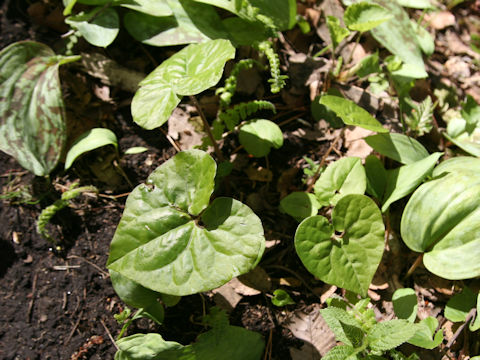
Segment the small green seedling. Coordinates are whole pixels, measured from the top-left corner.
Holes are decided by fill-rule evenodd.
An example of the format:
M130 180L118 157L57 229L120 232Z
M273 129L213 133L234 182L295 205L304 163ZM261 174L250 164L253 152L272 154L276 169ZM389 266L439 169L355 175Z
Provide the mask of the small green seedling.
M360 300L353 305L348 303L342 299L335 298L327 301L329 305L327 308L320 310L321 315L335 335L337 340L344 344L335 347L326 354L322 359L333 360L346 359L350 360L365 359L385 359L382 354L390 354L395 348L411 339L415 334L417 327L406 320L398 319L380 322L376 321L373 309L368 308L371 299L364 299ZM398 355L400 359L407 359L402 355Z
M57 243L47 231L46 226L54 215L59 211L63 209L68 206L70 201L82 194L88 192L98 193L98 190L93 186L89 186L77 187L79 183L73 183L68 190L63 193L60 199L59 199L53 204L43 209L39 216L37 220L37 232L41 235L47 240L53 243Z
M282 307L288 305L293 305L296 303L295 302L286 291L281 289L278 289L273 292L273 296L271 300L274 306Z

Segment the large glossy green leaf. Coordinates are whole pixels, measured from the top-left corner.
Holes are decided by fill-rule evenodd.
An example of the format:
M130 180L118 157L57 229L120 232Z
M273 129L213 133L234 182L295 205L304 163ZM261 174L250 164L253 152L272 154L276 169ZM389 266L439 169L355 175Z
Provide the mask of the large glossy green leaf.
M247 152L255 157L262 157L268 155L272 147L275 148L280 148L283 144L283 133L278 125L271 121L263 119L255 119L241 127L239 131L239 140Z
M361 159L356 157L346 157L331 163L316 182L314 188L315 194L321 206L335 205L342 196L349 194L364 194L366 187L366 176L364 167L362 166Z
M394 320L386 321L375 324L370 330L367 335L367 339L369 343L369 347L373 350L382 351L393 349L412 338L416 331L416 325L404 320L396 319Z
M116 135L111 130L103 128L94 128L81 135L73 144L67 154L65 165L65 169L70 168L76 158L85 153L98 148L108 145L112 145L116 148L118 147L118 143Z
M67 24L77 29L80 33L90 44L101 47L106 47L114 41L119 31L119 17L117 11L112 8L97 7L87 13L83 13L69 17L65 20Z
M59 65L78 58L55 56L54 52L47 46L36 42L27 41L13 44L0 51L0 149L13 157L24 167L38 176L48 175L56 165L61 155L66 137L64 106L58 72Z
M149 45L156 46L168 46L202 42L211 39L224 38L228 38L228 34L222 24L221 19L213 7L190 0L166 0L174 15L158 17L150 14L131 11L126 14L124 19L124 23L127 30L135 39Z
M362 32L365 32L370 30L391 19L392 15L387 10L381 6L373 3L365 2L360 2L348 6L345 12L344 17L345 25L351 30Z
M437 177L445 173L454 173L460 171L468 171L475 172L480 175L480 160L479 158L464 156L459 156L442 161L439 165L434 168L432 175L433 177Z
M329 95L325 95L320 98L320 104L324 105L328 108L333 111L343 120L345 124L350 125L358 126L368 130L379 132L388 132L387 128L383 128L381 124L374 118L368 112L351 101L337 96Z
M365 295L382 256L384 245L384 226L381 213L373 200L363 195L352 194L345 196L339 200L332 213L332 226L324 216L315 216L305 219L298 227L295 236L295 248L303 264L308 270L322 281ZM335 235L335 231L342 234L341 238Z
M435 318L430 316L422 320L420 323L416 324L417 328L415 333L413 337L408 340L408 343L417 346L428 349L434 349L442 343L443 339L443 330L435 331L438 327L438 320Z
M213 190L216 167L212 158L204 152L197 150L191 150L178 154L155 170L149 177L146 185L137 186L128 197L125 210L112 242L108 264L108 268L148 289L166 294L182 296L212 289L222 285L234 277L249 271L257 264L264 250L263 228L259 219L247 206L233 199L227 198L217 198L209 206L209 199Z
M401 220L401 232L403 240L410 249L419 252L425 252L423 259L424 264L428 270L439 276L449 279L462 279L475 277L480 275L480 264L478 260L480 256L480 199L478 195L480 188L480 177L477 172L459 171L426 183L419 187L412 196L406 206Z
M387 211L390 205L394 202L410 194L416 187L420 185L423 180L432 173L433 168L440 157L444 153L434 153L429 156L417 162L402 166L398 168L387 171L387 187L386 187L384 199L382 207L382 212Z
M224 66L227 60L232 59L235 55L235 50L229 41L220 39L198 44L191 44L175 54L161 64L140 83L140 88L136 93L132 102L132 115L135 122L147 129L152 129L160 126L167 121L172 112L179 103L183 95L195 95L217 84L222 75Z
M413 138L399 133L390 133L386 134L378 134L366 137L365 140L369 146L379 153L403 164L411 164L421 160L429 156L428 152L423 145Z

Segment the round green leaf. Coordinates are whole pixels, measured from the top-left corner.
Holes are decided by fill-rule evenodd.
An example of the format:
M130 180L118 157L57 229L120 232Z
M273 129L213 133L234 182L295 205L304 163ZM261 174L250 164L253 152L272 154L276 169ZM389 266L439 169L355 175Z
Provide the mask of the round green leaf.
M362 32L365 32L370 30L391 19L392 15L387 10L381 6L376 4L365 2L360 2L348 6L344 15L344 21L347 27L351 30Z
M471 278L480 275L480 216L480 199L478 195L480 190L480 177L476 172L458 171L424 184L415 191L405 208L401 223L401 233L403 240L410 249L419 252L425 252L423 260L427 269L437 275L451 280Z
M283 145L283 134L279 126L271 121L262 119L256 119L241 127L239 133L239 141L245 148L247 152L256 157L262 157L267 155L272 147L279 148Z
M364 194L366 187L366 175L365 170L361 163L361 159L356 157L347 157L336 161L330 164L317 181L314 187L315 194L321 206L335 205L342 196L349 194Z
M0 109L0 149L13 157L25 168L39 176L48 175L56 165L61 155L66 136L65 114L58 71L59 65L71 58L58 56L47 46L36 42L26 41L12 44L0 51Z
M383 254L384 244L384 226L381 213L374 201L363 195L352 194L345 196L339 200L332 213L332 219L333 225L329 223L327 219L321 216L315 216L305 219L298 227L295 236L295 248L303 264L308 270L322 281L365 295ZM342 233L342 237L336 236L335 231Z
M191 44L175 54L161 64L140 83L140 88L136 93L132 101L132 115L135 122L147 129L152 129L160 126L167 121L169 117L184 95L195 95L217 84L222 75L224 64L235 56L235 49L228 40L218 39L199 44Z
M415 291L410 288L402 288L396 290L392 297L395 314L398 318L407 320L413 323L416 319L418 307L418 302Z
M388 132L388 129L382 127L382 125L371 115L365 110L351 101L338 96L328 95L323 95L320 99L320 104L324 105L328 108L333 111L342 119L345 124L350 125L358 126L368 130L379 132L381 133Z
M293 192L281 200L280 205L281 210L293 217L300 222L306 218L317 214L320 207L321 207L318 201L314 195L310 193L300 192Z
M247 272L254 268L263 253L265 242L261 222L251 209L236 200L228 198L217 198L208 206L209 199L213 190L216 164L210 156L199 150L190 150L178 154L155 170L149 177L146 185L138 185L128 197L125 210L112 242L108 264L108 268L148 289L165 294L181 296L209 290L220 286L237 276Z
M70 168L76 158L85 153L98 148L108 145L112 145L116 148L118 147L118 143L116 135L112 131L108 129L102 128L94 128L82 134L73 144L67 154L65 164L65 169Z
M477 294L475 293L466 286L462 291L462 292L454 295L447 303L445 307L444 314L447 319L454 322L462 322L466 321L468 314L471 309L475 307L477 300Z
M417 328L414 336L408 340L408 343L417 346L427 349L433 349L440 345L443 340L443 331L439 330L436 334L435 332L438 326L438 320L435 318L430 316L422 320L420 323L416 324Z
M114 41L119 31L119 16L115 9L111 8L98 7L87 13L68 17L65 21L71 26L77 29L80 33L90 44L101 47L106 47Z

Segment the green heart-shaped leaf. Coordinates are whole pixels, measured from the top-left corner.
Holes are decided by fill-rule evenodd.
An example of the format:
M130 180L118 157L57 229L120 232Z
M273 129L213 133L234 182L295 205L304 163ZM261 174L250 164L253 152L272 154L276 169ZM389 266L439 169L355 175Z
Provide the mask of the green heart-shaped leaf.
M365 170L361 163L361 159L356 157L347 157L336 161L330 164L317 181L314 187L315 194L321 206L335 205L342 196L349 194L364 194L366 187L366 175Z
M101 47L106 47L114 41L119 31L119 17L117 12L112 8L98 7L87 13L71 16L65 20L67 24L77 29L80 33L90 44Z
M420 323L416 324L417 328L414 336L408 340L408 343L417 346L428 349L433 349L440 345L443 340L443 331L439 330L436 334L435 332L438 326L438 320L435 318L430 316L422 320Z
M224 66L227 61L235 56L235 50L229 41L220 39L208 41L200 44L191 44L175 54L161 64L140 83L140 88L136 93L132 101L132 115L135 122L147 129L152 129L160 126L167 121L169 117L184 95L195 95L217 84L222 75Z
M381 259L384 247L384 226L381 213L373 200L363 195L350 194L345 196L339 200L332 213L332 226L324 216L315 216L305 219L298 227L295 236L295 248L303 264L308 270L322 281L365 295L375 272ZM342 237L335 236L335 231L343 233Z
M217 198L209 205L209 199L213 190L216 167L212 158L204 152L197 150L191 150L178 154L155 170L149 177L146 185L138 185L128 197L125 210L112 242L108 268L148 289L165 294L182 296L212 289L222 285L235 277L253 269L259 260L264 250L263 228L259 219L250 208L236 200L228 198Z
M263 119L256 119L242 126L239 132L239 140L247 152L256 157L262 157L268 155L272 147L279 148L283 145L283 133L278 125L271 121Z
M328 95L323 95L320 99L320 104L324 105L328 108L333 111L342 119L345 124L350 125L358 126L365 129L382 133L384 132L388 132L388 129L382 127L382 125L371 115L365 110L351 101L338 96Z
M293 217L300 222L306 218L317 214L319 209L321 206L318 201L314 195L310 193L300 192L293 192L281 200L280 205L280 209L286 213Z
M56 56L48 46L36 42L26 41L12 44L0 51L0 127L0 149L13 157L24 167L38 176L48 175L56 165L62 153L62 149L66 138L66 130L64 108L58 71L59 65L79 58Z
M403 240L410 249L419 252L425 252L423 260L427 269L437 275L451 280L471 278L480 275L480 215L480 199L478 195L480 190L480 177L477 173L463 170L448 174L438 179L427 182L416 190L405 207L401 223L401 233Z

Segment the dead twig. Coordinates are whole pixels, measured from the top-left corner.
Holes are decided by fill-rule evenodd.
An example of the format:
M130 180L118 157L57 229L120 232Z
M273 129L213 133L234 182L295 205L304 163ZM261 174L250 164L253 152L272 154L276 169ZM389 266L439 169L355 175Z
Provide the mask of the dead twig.
M108 329L106 325L102 319L100 319L100 321L106 332L113 345L114 345L118 352L119 349L112 335Z
M95 264L84 258L76 255L71 255L67 257L67 259L71 259L74 258L79 259L85 262L93 267L100 272L101 275L104 280L110 276L108 272L105 271L101 268Z
M31 299L28 306L27 315L27 322L30 323L35 299L36 285L37 283L38 273L35 273L33 279L32 286Z
M453 344L459 336L465 327L475 315L476 313L476 308L472 308L467 315L466 319L463 324L459 327L452 337L448 342L446 346L446 349L449 349Z

